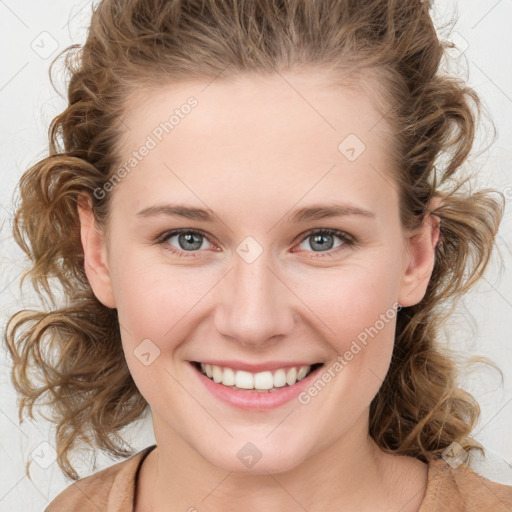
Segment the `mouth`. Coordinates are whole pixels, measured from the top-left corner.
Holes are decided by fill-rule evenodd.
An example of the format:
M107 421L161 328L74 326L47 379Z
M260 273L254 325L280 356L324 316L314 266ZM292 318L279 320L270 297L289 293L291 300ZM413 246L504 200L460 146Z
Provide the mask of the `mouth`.
M195 370L211 381L223 387L246 392L261 393L275 393L294 386L298 382L306 378L312 373L325 364L320 362L311 364L290 366L254 372L232 368L233 367L190 361Z

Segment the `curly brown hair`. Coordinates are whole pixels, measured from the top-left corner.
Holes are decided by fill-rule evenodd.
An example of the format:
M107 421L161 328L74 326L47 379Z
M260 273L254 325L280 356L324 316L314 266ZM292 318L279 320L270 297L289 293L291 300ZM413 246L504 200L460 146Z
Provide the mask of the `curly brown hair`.
M395 345L389 371L370 408L370 434L382 450L428 461L439 457L454 440L467 450L484 448L469 436L481 412L474 398L456 385L459 372L456 357L442 346L438 330L451 305L482 275L488 263L503 210L503 196L494 198L495 191L464 192L465 180L457 174L472 148L477 117L482 113L479 96L459 79L441 73L441 61L451 43L439 39L432 20L428 2L417 0L186 0L102 0L94 9L85 45L68 46L52 63L50 70L62 55L69 75L67 108L53 119L49 131L49 155L29 168L19 181L20 200L14 217L13 235L32 262L20 281L29 276L40 298L49 297L52 305L46 310L21 310L10 317L4 338L13 360L12 381L21 398L19 408L20 422L26 408L33 419L33 404L44 400L53 413L59 467L72 479L79 478L68 457L73 448L84 443L119 457L131 456L133 450L124 448L120 430L143 415L149 406L136 387L124 359L117 312L98 302L86 278L76 202L80 193L88 193L99 227L107 227L111 194L96 195L120 165L119 154L126 103L132 93L143 92L176 79L228 79L238 73L271 73L308 66L324 70L341 83L362 87L372 76L385 107L383 116L393 129L396 179L400 192L400 214L404 229L419 226L428 212L441 218L441 243L437 248L435 264L425 297L417 305L401 309L397 316ZM431 211L429 201L438 195L441 203ZM56 277L63 299L49 284ZM440 168L438 158L447 156L447 163Z

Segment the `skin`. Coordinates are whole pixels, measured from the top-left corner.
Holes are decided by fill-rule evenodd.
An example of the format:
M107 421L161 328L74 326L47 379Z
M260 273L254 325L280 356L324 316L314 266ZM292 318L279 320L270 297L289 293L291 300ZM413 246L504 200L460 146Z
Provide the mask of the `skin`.
M86 273L95 294L104 305L118 310L124 353L135 383L151 407L157 448L145 459L137 486L136 511L196 511L267 510L417 511L425 493L428 466L415 459L384 454L368 435L369 407L388 369L394 342L395 320L388 322L333 380L305 406L294 400L270 411L244 411L219 401L203 388L187 360L234 359L255 363L266 361L324 361L327 367L348 350L352 341L397 303L407 308L423 298L433 266L439 231L435 217L429 216L417 232L405 232L400 222L398 196L387 148L391 137L379 111L377 97L344 87L329 85L321 71L307 73L291 72L268 77L244 76L231 81L181 82L130 97L120 160L125 161L167 115L193 95L199 103L113 190L109 238L98 228L85 200L79 207ZM293 224L287 220L295 209L339 200L373 211L374 217L351 215ZM221 220L211 223L163 215L143 218L136 213L145 208L172 201L212 210ZM199 250L187 252L177 235L158 245L154 240L163 233L180 228L200 229L205 235ZM327 239L327 250L318 249L308 231L315 228L335 228L357 239L354 247L335 236ZM338 149L339 143L352 132L367 146L364 152L352 163ZM264 250L251 264L236 254L237 246L250 235ZM143 339L150 339L161 352L147 367L133 353ZM251 469L244 466L236 455L249 440L263 455ZM169 251L170 246L183 253L182 257Z

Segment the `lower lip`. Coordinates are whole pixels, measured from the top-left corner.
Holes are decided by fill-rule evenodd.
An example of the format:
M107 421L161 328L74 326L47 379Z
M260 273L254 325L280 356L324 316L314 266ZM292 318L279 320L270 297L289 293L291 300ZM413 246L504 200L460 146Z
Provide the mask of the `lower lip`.
M273 392L268 392L262 393L255 391L237 390L215 382L203 374L191 363L190 363L196 375L198 375L200 382L217 398L231 405L241 409L254 410L268 410L276 408L296 398L299 393L309 386L311 382L322 368L323 366L317 368L306 377L291 386L285 386Z

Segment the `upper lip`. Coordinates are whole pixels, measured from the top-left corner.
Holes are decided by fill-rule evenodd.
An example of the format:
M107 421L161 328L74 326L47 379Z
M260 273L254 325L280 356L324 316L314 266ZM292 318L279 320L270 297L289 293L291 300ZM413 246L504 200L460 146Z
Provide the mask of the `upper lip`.
M270 361L265 363L253 364L241 361L229 360L203 360L201 361L195 361L201 364L206 364L215 365L221 367L227 367L236 370L246 371L252 373L256 373L268 370L286 369L293 367L311 366L315 364L321 364L320 361L311 362L299 361Z

